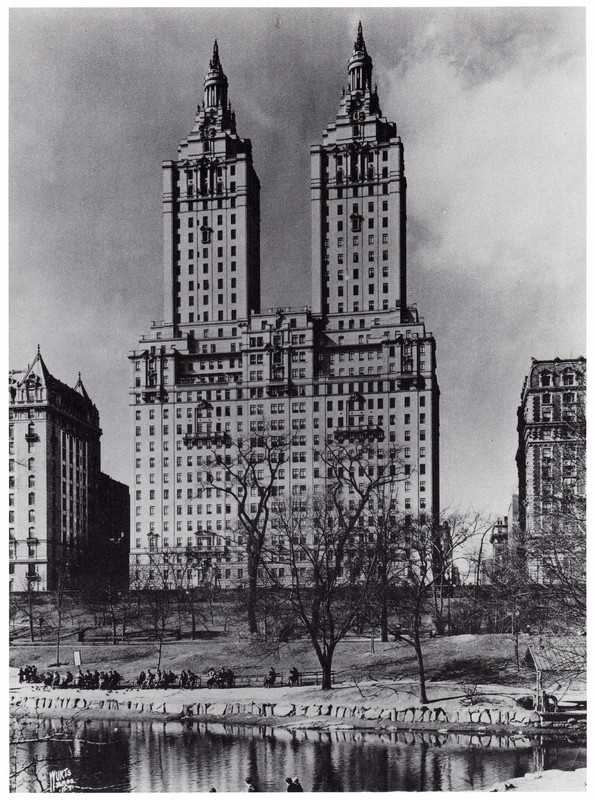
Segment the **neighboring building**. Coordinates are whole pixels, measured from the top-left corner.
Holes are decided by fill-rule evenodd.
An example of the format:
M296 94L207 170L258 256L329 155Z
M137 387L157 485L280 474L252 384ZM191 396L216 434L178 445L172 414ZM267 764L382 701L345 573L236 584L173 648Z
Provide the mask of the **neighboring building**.
M540 581L548 581L547 552L539 556L540 542L545 542L559 531L569 531L576 535L577 547L584 547L584 512L586 469L586 426L585 411L586 389L586 360L582 357L572 359L532 360L531 370L524 383L518 415L518 448L516 457L519 477L519 533L522 545L530 553L529 568L533 577Z
M98 487L97 520L97 535L91 548L90 557L94 573L97 579L96 584L115 589L123 589L128 587L129 577L130 529L130 500L129 487L100 472Z
M260 310L259 183L253 167L251 142L238 136L216 42L194 126L178 150L178 160L164 162L164 235L165 297L164 320L155 324L130 355L133 379L130 398L134 422L135 497L132 504L131 580L142 582L145 568L161 553L199 546L217 563L216 576L225 587L245 581L245 555L233 537L237 513L232 503L204 486L209 452L225 453L225 443L256 435L266 423L272 431L294 434L289 461L280 473L279 494L303 497L319 489L325 478L315 456L326 440L368 443L368 453L381 464L390 445L401 445L407 476L400 492L401 510L408 515L437 515L439 506L439 391L436 376L435 341L406 295L406 204L403 146L394 124L383 118L360 25L338 114L311 152L312 262L312 308ZM188 572L188 584L200 582L205 569Z
M102 534L97 525L99 502L98 487L102 478L100 471L100 429L98 412L88 395L80 378L73 389L49 374L38 347L37 355L26 370L12 370L9 375L9 566L11 591L50 591L62 586L75 589L81 585L89 562L89 554Z
M495 563L501 563L509 553L516 552L519 542L519 502L518 495L513 495L511 503L508 510L508 514L503 517L498 519L492 528L490 536L490 542L492 545L492 558L488 565L490 568Z

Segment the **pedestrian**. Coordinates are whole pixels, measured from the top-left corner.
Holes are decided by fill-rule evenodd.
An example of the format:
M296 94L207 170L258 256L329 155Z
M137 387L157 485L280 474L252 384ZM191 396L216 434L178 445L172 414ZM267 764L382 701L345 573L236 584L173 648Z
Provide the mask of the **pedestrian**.
M298 777L294 777L293 782L293 787L292 791L300 792L304 791L300 781Z
M244 791L247 792L255 792L256 790L251 778L247 777L245 780L245 784L246 784Z
M290 777L288 777L284 780L286 781L287 787L286 791L289 792L295 791L293 783L293 779Z

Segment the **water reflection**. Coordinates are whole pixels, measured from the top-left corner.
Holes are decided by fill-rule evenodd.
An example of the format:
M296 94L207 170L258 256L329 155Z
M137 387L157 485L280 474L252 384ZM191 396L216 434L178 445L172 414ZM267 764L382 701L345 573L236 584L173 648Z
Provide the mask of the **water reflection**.
M260 791L284 791L284 777L298 775L306 791L398 791L481 790L498 781L545 768L569 768L585 766L585 750L572 742L519 736L452 734L432 732L385 732L381 734L341 729L332 731L275 729L270 727L196 723L88 721L70 725L70 742L48 741L20 745L14 752L20 766L37 758L42 783L47 784L47 770L70 767L79 791L159 792L208 791L212 785L219 792L242 790L245 777L250 776ZM40 792L40 784L31 773L22 773L17 791ZM48 734L60 723L45 721L41 732Z

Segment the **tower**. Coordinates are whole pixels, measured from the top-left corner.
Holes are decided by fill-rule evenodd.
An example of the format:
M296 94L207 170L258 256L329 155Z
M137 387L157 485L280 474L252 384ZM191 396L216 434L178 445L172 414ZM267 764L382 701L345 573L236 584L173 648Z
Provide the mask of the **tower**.
M373 62L367 51L360 22L352 56L348 64L348 86L343 91L336 119L323 133L322 144L311 147L312 277L312 312L326 314L330 328L334 326L335 315L347 312L365 313L399 309L406 318L406 188L403 147L395 125L382 116L376 87L372 85Z
M228 101L228 82L223 70L216 41L204 83L203 100L198 105L194 124L188 137L179 144L177 160L163 163L164 279L164 321L173 325L175 331L183 331L198 322L226 322L245 319L260 307L260 184L252 163L251 141L237 135L235 116Z

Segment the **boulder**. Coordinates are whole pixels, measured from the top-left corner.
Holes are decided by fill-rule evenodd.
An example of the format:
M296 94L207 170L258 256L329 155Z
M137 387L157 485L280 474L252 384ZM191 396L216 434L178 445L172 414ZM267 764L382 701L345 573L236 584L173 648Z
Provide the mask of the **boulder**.
M321 706L319 705L312 705L307 708L306 715L307 717L311 717L320 716L321 710Z
M286 717L295 715L295 706L291 704L278 704L273 707L273 712L274 716L281 717Z
M215 703L209 705L206 712L208 715L221 716L225 715L227 707L227 705L222 703Z
M379 719L381 713L379 709L375 708L369 708L364 711L363 718L370 720L375 720Z

